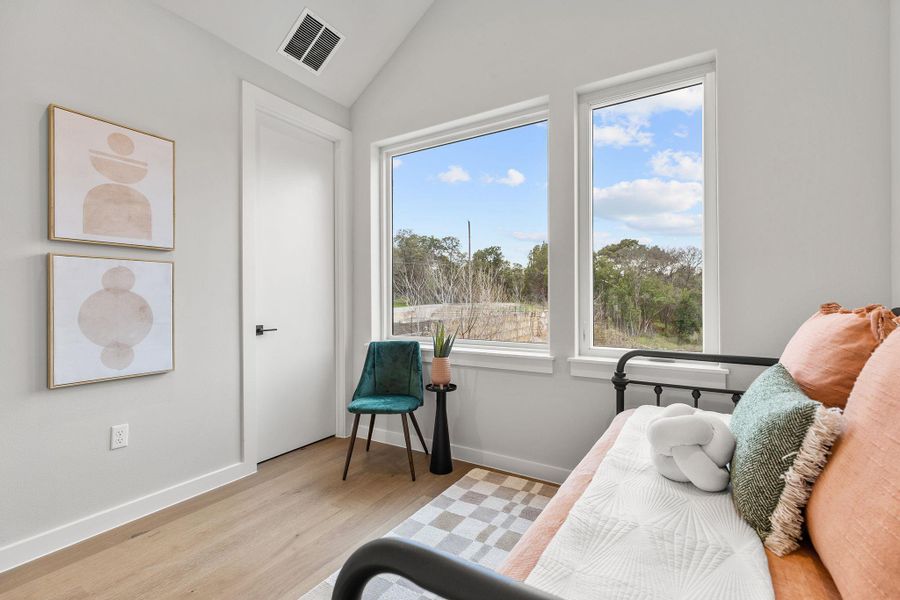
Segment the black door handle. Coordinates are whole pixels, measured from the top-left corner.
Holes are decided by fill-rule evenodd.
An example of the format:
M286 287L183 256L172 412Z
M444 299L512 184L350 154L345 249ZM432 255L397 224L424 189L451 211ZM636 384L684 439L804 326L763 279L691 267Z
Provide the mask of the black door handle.
M259 336L264 335L265 332L268 332L277 331L277 328L270 328L268 329L264 328L264 325L256 325L256 335Z

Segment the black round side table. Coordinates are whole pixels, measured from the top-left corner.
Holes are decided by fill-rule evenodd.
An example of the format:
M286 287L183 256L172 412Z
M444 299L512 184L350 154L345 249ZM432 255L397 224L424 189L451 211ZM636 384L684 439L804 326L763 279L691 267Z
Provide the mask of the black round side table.
M437 474L449 474L453 471L446 407L446 393L455 391L458 387L452 383L445 386L430 384L426 385L427 390L436 393L436 405L430 468L430 472Z

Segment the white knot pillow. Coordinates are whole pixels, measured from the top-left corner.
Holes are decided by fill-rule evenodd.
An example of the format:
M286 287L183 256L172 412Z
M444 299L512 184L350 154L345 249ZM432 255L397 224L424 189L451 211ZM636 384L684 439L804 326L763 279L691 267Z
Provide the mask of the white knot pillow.
M732 458L736 444L734 436L727 425L721 419L684 404L674 404L666 407L659 416L648 426L648 436L652 449L652 460L660 474L669 479L680 482L690 482L700 489L709 492L721 491L727 488L730 476L725 466Z

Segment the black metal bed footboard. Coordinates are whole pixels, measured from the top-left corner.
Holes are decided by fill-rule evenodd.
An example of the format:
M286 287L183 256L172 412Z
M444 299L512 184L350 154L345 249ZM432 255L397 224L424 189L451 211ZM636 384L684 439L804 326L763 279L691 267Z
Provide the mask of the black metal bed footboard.
M626 364L632 359L639 357L662 359L673 362L680 361L707 362L740 365L768 367L774 365L778 362L777 358L758 357L734 355L704 354L685 352L647 350L634 350L626 353L619 359L616 369L611 381L616 391L616 410L617 414L625 411L625 391L629 385L639 385L653 388L656 396L656 406L660 405L662 392L666 388L690 390L695 407L699 407L699 400L703 392L710 393L729 395L733 403L737 404L745 390L739 390L691 385L675 384L629 379L626 374Z
M447 600L560 600L556 597L478 565L413 541L399 538L381 538L363 545L352 554L342 568L336 582L331 600L360 600L364 589L369 580L380 574L391 574L398 575Z

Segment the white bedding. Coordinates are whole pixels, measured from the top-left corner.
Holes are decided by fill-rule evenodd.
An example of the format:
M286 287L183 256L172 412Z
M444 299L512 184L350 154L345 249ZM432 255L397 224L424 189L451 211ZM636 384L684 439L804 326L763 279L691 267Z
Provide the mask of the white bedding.
M542 555L526 581L530 585L569 600L617 599L766 600L775 598L762 544L755 532L737 514L728 491L708 494L687 483L677 483L661 477L652 465L646 431L648 424L662 409L655 406L641 406L626 422L616 441L605 457L594 478ZM728 415L718 415L727 421Z

